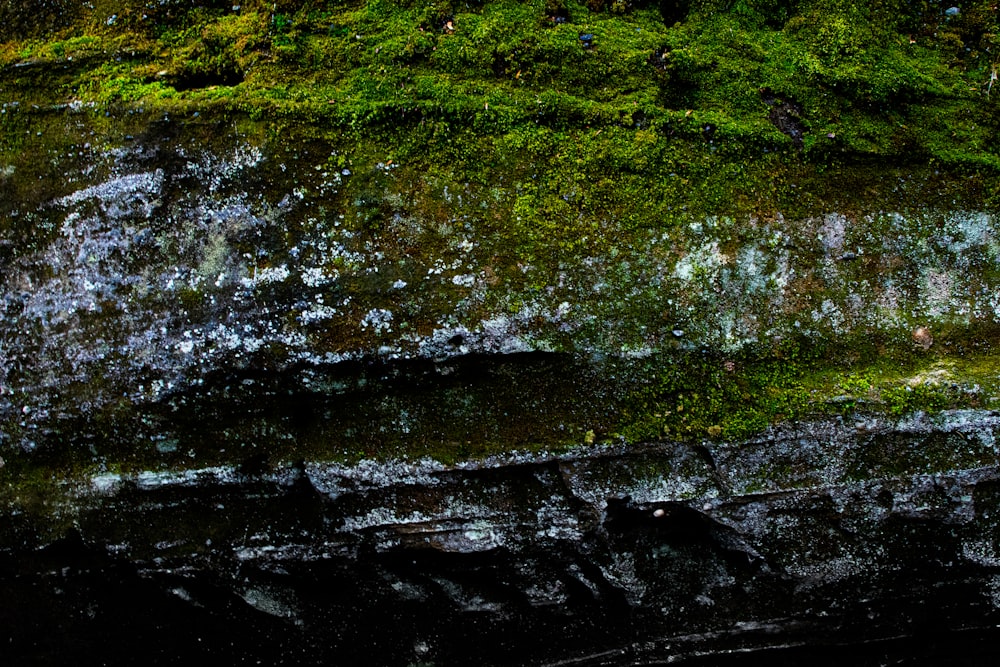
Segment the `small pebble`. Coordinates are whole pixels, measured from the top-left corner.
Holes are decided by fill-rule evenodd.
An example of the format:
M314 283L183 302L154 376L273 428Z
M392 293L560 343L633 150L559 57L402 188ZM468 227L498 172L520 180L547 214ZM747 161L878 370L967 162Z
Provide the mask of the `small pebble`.
M661 518L665 516L665 512L662 508L658 508L660 509L656 509L653 513L654 518Z
M922 326L916 328L912 333L912 338L914 342L924 350L928 350L933 344L934 340L930 330L926 327Z

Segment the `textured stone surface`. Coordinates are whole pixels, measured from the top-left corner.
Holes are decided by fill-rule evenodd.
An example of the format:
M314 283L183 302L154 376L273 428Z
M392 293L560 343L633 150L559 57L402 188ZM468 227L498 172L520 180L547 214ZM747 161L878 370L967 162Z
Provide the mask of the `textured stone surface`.
M523 264L521 272L529 285L494 278L491 234L465 215L441 222L409 215L405 204L374 233L345 224L338 189L351 170L330 171L317 156L295 153L276 144L258 146L224 133L211 147L197 134L205 128L176 121L140 122L147 140L100 151L89 148L83 161L62 156L73 167L39 187L52 195L34 208L14 212L35 221L35 245L18 247L3 276L0 373L1 444L29 450L48 441L66 442L67 423L124 404L148 409L222 374L329 369L349 361L410 359L441 360L475 354L558 352L585 358L641 358L680 350L732 355L793 340L835 342L870 335L897 345L916 336L924 349L933 345L932 331L995 326L1000 306L991 276L1000 271L997 220L991 212L964 211L880 212L789 220L698 219L663 231L648 231L604 254L583 253L558 266ZM31 237L15 237L8 243L25 244ZM474 194L461 206L477 208Z
M636 2L329 3L25 2L0 3L0 542L0 655L18 664L175 664L208 656L224 664L869 664L934 662L984 664L998 636L997 434L1000 241L996 202L996 7L974 0L955 12L932 3Z
M758 656L877 664L887 658L913 665L957 642L969 664L986 664L987 642L997 621L998 530L996 509L1000 455L994 442L1000 420L994 413L970 411L898 421L878 419L805 423L770 430L755 441L709 448L675 444L593 449L560 456L521 456L450 467L435 463L304 464L250 472L221 467L171 474L102 475L65 490L62 526L39 536L39 524L16 514L4 531L5 560L0 576L6 599L33 611L3 623L12 655L28 663L76 643L103 645L124 632L122 652L99 653L105 664L127 664L139 655L157 664L200 654L316 665L330 659L388 664L657 664L661 662L745 664ZM50 622L59 628L54 637L40 629Z

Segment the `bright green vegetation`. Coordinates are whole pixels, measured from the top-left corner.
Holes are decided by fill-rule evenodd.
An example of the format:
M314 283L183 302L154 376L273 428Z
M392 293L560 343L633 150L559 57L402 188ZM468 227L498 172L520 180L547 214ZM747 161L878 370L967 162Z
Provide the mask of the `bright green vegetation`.
M888 166L946 169L962 181L964 195L993 197L998 158L996 100L992 88L1000 58L997 13L989 1L964 3L958 16L948 16L941 2L743 1L710 0L654 3L491 0L480 3L370 1L358 2L245 3L234 13L229 2L196 6L133 2L99 2L85 14L67 8L26 40L28 18L9 17L0 54L5 98L43 105L78 100L114 109L141 107L176 112L198 109L265 119L278 135L306 123L317 136L350 140L359 151L376 145L397 163L436 171L453 182L504 186L512 199L502 203L524 226L510 231L531 246L554 240L566 250L609 216L622 225L660 226L691 213L797 213L849 206L865 187L877 187L878 171ZM886 204L909 202L905 191Z
M751 354L728 356L693 354L666 363L653 361L648 376L657 379L634 393L628 407L635 418L625 430L630 439L654 439L658 437L726 439L743 439L775 422L828 415L873 413L900 416L917 411L936 412L960 407L995 408L1000 400L1000 380L994 355L971 352L959 344L934 355L921 351L860 345L855 348L818 350L813 346L784 345L762 358Z
M629 243L631 229L665 229L699 215L763 216L952 206L988 207L996 203L1000 156L994 139L1000 125L993 85L1000 58L997 13L989 1L967 2L955 17L939 2L743 1L587 2L493 0L486 2L247 2L234 12L231 3L147 3L96 2L90 11L68 3L4 10L0 40L0 99L43 113L53 105L79 101L96 119L141 109L151 117L254 119L265 125L270 142L324 142L340 149L341 161L362 173L377 162L394 164L404 202L418 215L433 215L442 191L474 190L498 222L497 243L528 261L550 262ZM384 197L385 184L354 178L342 199L366 202L368 224L394 209ZM16 155L26 144L21 124L6 129L0 148Z

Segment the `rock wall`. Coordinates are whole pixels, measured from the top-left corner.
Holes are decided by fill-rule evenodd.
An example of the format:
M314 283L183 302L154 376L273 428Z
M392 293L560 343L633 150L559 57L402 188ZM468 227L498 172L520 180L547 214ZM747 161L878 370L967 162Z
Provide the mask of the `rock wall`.
M207 468L180 473L104 474L65 488L60 520L71 528L56 539L20 513L3 530L7 551L0 577L5 598L32 611L4 619L5 643L17 661L43 662L74 646L94 646L93 664L166 663L205 656L235 662L264 658L282 664L326 664L330 661L376 664L756 664L800 661L921 664L960 656L964 664L988 664L997 620L998 552L996 511L1000 421L994 413L968 411L896 421L860 417L777 428L750 442L695 448L673 445L592 448L560 456L519 456L448 467L432 461L339 465L308 462L271 471Z
M1000 249L996 10L991 3L697 2L384 2L26 2L0 5L0 508L1 644L17 664L172 664L188 659L285 664L638 664L988 662L997 622L997 424Z
M33 233L8 239L8 269L4 274L0 411L5 423L3 445L29 450L50 441L85 436L87 415L113 411L149 413L177 394L192 391L220 376L314 371L320 378L356 362L443 361L470 355L500 355L553 352L599 363L694 351L720 356L770 349L789 341L811 345L850 343L863 348L876 339L891 347L932 347L934 333L992 330L1000 313L994 278L1000 270L996 215L981 210L833 213L801 219L701 218L663 230L633 232L628 241L597 252L580 251L571 262L533 264L514 257L518 281L493 269L500 240L483 218L420 219L416 211L428 202L403 204L375 230L360 230L345 221L358 203L345 203L339 191L354 175L310 156L224 134L209 147L195 133L222 128L164 119L137 127L149 138L104 150L71 148L51 159L67 165L37 186L50 197L10 212L11 220L31 220ZM456 209L488 207L473 192ZM393 166L382 166L387 190L394 188ZM626 370L641 383L641 371Z

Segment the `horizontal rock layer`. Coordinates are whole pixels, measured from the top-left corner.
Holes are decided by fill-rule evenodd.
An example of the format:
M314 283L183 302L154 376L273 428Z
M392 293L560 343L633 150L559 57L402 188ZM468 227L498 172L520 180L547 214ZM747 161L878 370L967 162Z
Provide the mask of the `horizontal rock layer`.
M5 598L31 613L5 618L6 645L20 661L45 660L71 646L119 645L99 652L101 664L125 664L138 658L155 665L201 654L317 665L329 660L390 664L745 664L759 659L857 660L868 665L886 659L919 660L957 645L974 665L998 621L1000 450L996 445L1000 416L971 411L892 421L871 417L796 424L770 430L755 440L731 445L607 447L558 456L520 456L449 467L434 462L343 465L312 463L256 471L219 468L173 473L98 476L67 488L43 535L39 521L19 512L4 529L0 582Z
M353 375L357 362L419 359L437 362L473 355L557 352L599 362L703 351L712 355L758 354L789 343L802 346L849 345L868 355L880 347L929 349L936 341L984 340L1000 320L1000 302L993 286L1000 271L998 220L991 212L958 210L826 214L802 219L705 217L655 230L632 230L624 242L569 254L564 262L536 261L510 253L484 210L492 205L485 192L435 193L453 213L430 219L417 212L432 201L397 202L375 228L353 219L364 202L345 202L340 190L355 175L347 168L334 171L316 146L294 151L273 143L249 144L236 135L221 135L222 148L207 145L200 132L222 129L215 124L142 118L128 122L149 134L146 140L105 150L68 146L51 159L65 165L58 182L43 179L39 188L50 197L36 204L10 202L0 324L0 446L28 451L40 446L95 438L94 415L133 431L143 415L218 378L279 372L309 392L330 377ZM379 180L380 197L398 198L397 188L418 186L395 174L396 164L368 166ZM625 369L634 382L647 382L653 373ZM43 117L20 109L31 127ZM309 386L310 368L321 378Z

